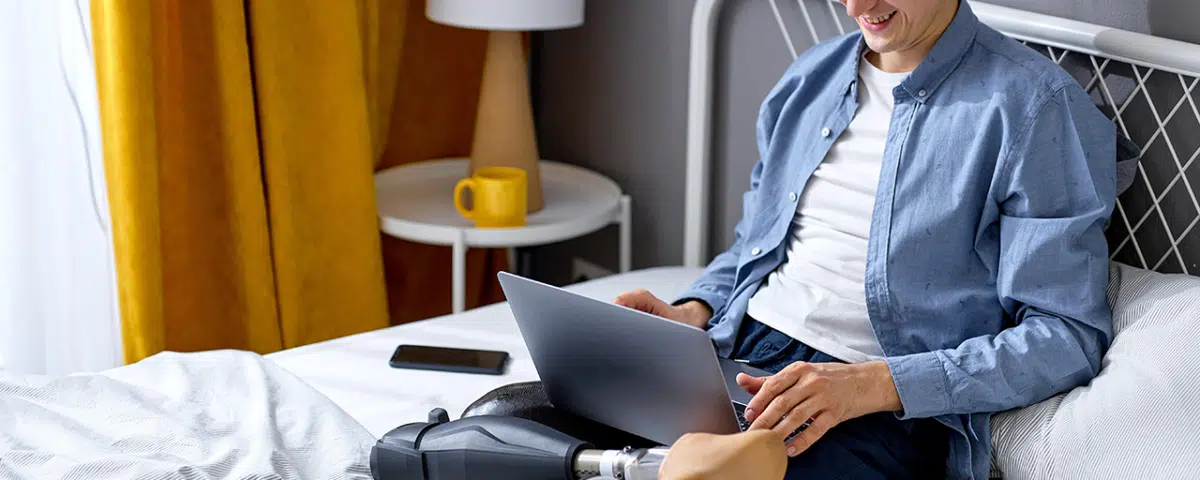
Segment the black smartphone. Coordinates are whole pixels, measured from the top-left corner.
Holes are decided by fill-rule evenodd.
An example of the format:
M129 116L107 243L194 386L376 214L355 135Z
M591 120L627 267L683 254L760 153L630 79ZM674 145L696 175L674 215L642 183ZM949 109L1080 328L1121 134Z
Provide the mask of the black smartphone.
M503 374L509 356L507 352L499 351L464 349L402 344L397 347L389 362L393 368L399 368L429 370L462 373L469 373L495 375Z

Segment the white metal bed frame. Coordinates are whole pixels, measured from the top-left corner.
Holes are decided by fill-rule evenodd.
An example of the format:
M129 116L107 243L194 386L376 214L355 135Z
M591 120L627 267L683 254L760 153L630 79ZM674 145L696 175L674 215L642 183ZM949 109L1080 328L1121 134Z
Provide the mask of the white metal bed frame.
M1129 125L1136 121L1153 121L1150 139L1138 143L1145 154L1155 142L1165 143L1170 159L1144 155L1138 166L1135 192L1121 195L1112 221L1121 231L1109 236L1112 258L1143 268L1200 275L1197 257L1189 253L1190 265L1181 252L1180 244L1200 223L1200 202L1188 174L1195 163L1200 175L1200 147L1194 152L1177 151L1166 126L1180 115L1194 115L1200 125L1199 93L1200 73L1200 45L1137 33L970 0L971 7L983 22L1011 37L1038 49L1062 66L1068 59L1087 68L1085 87L1099 103L1110 107L1106 113L1117 123L1119 132L1131 138ZM712 116L714 96L715 45L723 0L697 0L693 11L689 70L684 249L684 266L703 267L709 259L710 191ZM821 40L813 14L826 7L837 32L846 33L849 21L838 0L795 0L814 44ZM1164 73L1176 76L1183 94L1169 110L1159 111L1148 83L1152 76L1159 81ZM1110 81L1118 67L1131 69L1133 86L1127 96L1115 95ZM799 52L779 8L778 0L768 0L793 60ZM1154 185L1145 167L1170 168L1174 178L1164 185ZM1129 119L1130 105L1143 98L1153 118ZM1179 181L1186 187L1186 199L1166 198ZM1165 253L1147 252L1143 247L1150 242L1167 246ZM1144 212L1132 212L1125 206L1130 203L1149 204ZM1179 208L1191 207L1192 218L1178 218ZM1166 233L1166 238L1148 239L1144 235ZM1149 198L1128 198L1139 193ZM1180 202L1174 209L1168 201ZM1200 136L1200 130L1188 133Z

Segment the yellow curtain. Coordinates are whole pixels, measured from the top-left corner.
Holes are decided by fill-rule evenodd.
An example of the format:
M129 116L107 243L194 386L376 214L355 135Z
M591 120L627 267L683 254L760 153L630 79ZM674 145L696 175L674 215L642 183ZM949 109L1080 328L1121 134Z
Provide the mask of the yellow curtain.
M91 6L104 149L111 210L126 360L132 362L164 350L189 351L223 348L247 349L263 353L386 326L388 318L380 237L377 226L372 173L387 147L405 28L414 9L405 0L204 0L93 0Z

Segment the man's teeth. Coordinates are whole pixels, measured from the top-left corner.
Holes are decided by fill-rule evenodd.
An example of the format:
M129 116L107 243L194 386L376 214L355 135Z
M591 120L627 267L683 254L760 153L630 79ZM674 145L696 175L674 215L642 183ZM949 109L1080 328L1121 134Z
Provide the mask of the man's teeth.
M867 23L874 24L878 24L888 20L893 16L894 16L895 12L893 12L886 15L877 17L867 18L863 18Z

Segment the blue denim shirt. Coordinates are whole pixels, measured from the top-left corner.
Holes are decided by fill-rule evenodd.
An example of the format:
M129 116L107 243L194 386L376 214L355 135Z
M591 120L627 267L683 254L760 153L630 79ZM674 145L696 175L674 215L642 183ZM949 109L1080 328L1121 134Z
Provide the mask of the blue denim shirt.
M902 403L901 418L935 418L953 430L947 474L952 478L987 478L990 465L990 413L1029 405L1089 381L1097 374L1112 336L1111 312L1107 304L1108 250L1103 230L1115 204L1115 128L1071 76L1043 56L981 23L963 1L955 18L925 60L893 92L895 101L871 220L864 290L871 326L883 350ZM729 355L749 300L765 277L785 261L786 242L800 195L813 172L857 112L857 65L866 44L855 32L812 47L793 63L761 105L756 133L761 157L754 167L732 247L715 258L695 284L678 299L701 299L715 311L708 328L720 355Z

